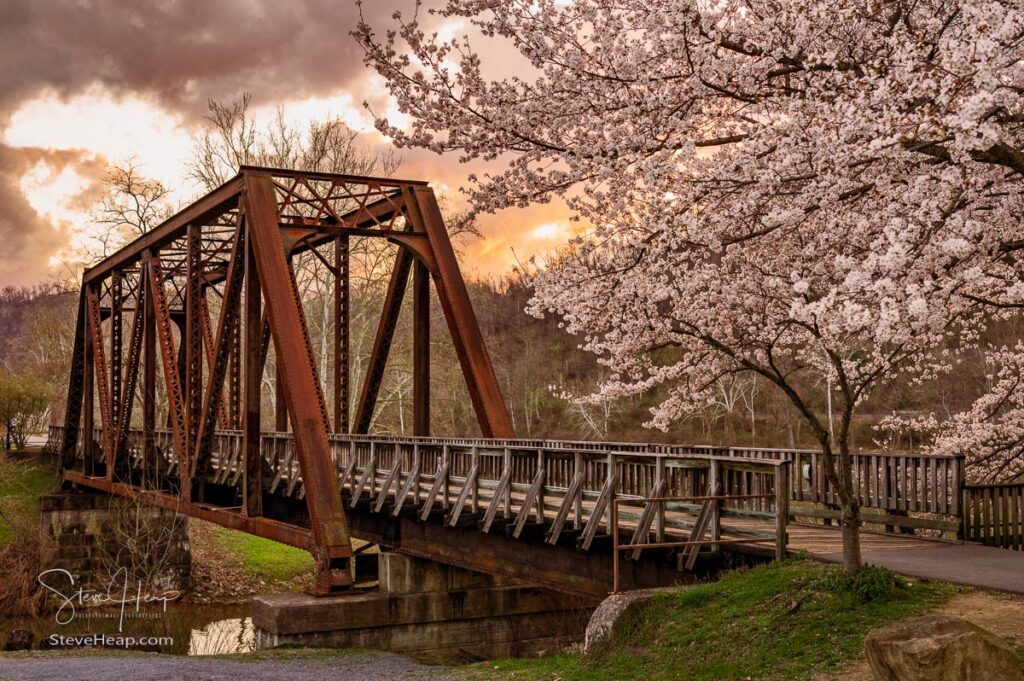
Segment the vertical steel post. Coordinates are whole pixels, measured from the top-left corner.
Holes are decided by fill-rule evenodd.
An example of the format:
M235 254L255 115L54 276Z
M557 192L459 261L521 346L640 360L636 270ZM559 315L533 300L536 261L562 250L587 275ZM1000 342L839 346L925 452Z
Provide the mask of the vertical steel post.
M349 241L347 236L340 236L334 240L334 272L333 321L334 325L333 354L334 375L333 386L335 432L342 433L349 433L350 391L350 325Z
M106 438L111 450L106 453L108 463L106 473L108 480L113 480L115 468L117 464L119 435L121 431L121 406L123 355L123 276L121 270L114 270L111 275L110 284L110 376L109 407L110 421L109 426L115 431Z
M407 190L407 201L410 207L409 213L414 223L426 233L430 242L437 269L434 274L435 286L467 384L470 396L484 437L505 438L514 437L514 432L476 317L435 197L430 187L416 187Z
M413 292L413 434L417 436L430 436L430 323L429 274L425 265L418 261L414 263Z
M186 239L186 289L185 312L185 335L184 339L186 376L184 393L186 405L186 436L184 461L178 464L182 479L182 495L190 500L192 475L196 465L196 448L202 408L202 381L203 351L201 319L202 274L201 245L201 227L198 223L188 224Z
M323 400L317 383L315 363L301 303L285 254L278 223L279 217L274 186L269 175L257 172L246 173L244 205L248 243L251 243L263 290L267 291L266 302L271 331L277 352L284 396L292 426L295 450L306 492L306 500L310 516L313 547L318 569L314 590L322 594L350 586L352 581L350 566L352 551L347 521L342 507L336 472L331 458Z
M95 475L96 471L95 461L96 457L94 433L95 406L94 408L95 352L93 334L88 331L89 317L87 310L88 304L88 298L93 285L84 285L82 295L85 302L82 309L83 313L79 321L84 330L84 347L82 393L82 404L83 470L85 474L90 476Z
M143 464L142 487L147 488L147 476L156 488L159 473L154 435L156 419L156 374L157 370L155 310L152 293L146 293L150 264L148 254L140 270L139 293L144 300L143 319L144 323L143 368Z
M244 400L243 443L244 455L243 510L250 517L261 516L263 512L262 503L263 484L262 479L262 459L260 451L261 413L261 390L263 367L261 356L263 325L261 310L261 292L260 277L253 250L251 238L247 238L245 243L244 334L244 351L243 362L245 375L243 384Z
M67 395L64 432L61 454L61 468L68 468L74 460L79 436L79 426L82 418L83 384L85 368L85 353L88 334L85 328L85 307L86 303L85 292L86 288L84 284L80 293Z

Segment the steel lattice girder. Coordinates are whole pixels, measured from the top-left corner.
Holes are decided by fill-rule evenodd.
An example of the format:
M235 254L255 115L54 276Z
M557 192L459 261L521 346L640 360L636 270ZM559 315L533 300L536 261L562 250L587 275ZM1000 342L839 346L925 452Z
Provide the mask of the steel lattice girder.
M334 430L349 431L349 238L381 237L398 246L394 270L352 427L357 432L368 431L409 273L413 273L414 425L416 435L429 435L429 280L433 281L484 437L512 437L510 421L433 190L421 182L245 166L232 179L84 273L70 377L62 459L66 480L117 494L131 494L187 514L269 537L307 544L318 562L317 593L329 593L350 584L351 541L327 438L332 426L291 262L292 257L309 251L327 266L333 278L335 332L329 360L333 366ZM309 527L286 518L264 517L270 475L260 455L260 385L271 340L278 360L280 406L294 437L294 452L305 487ZM243 429L240 484L226 491L206 475L217 425ZM158 388L167 401L168 420L173 434L173 451L160 451L153 438ZM129 431L134 399L142 401L142 456L129 461ZM103 427L102 444L91 441L96 407ZM127 353L123 352L125 315L132 314ZM320 246L333 246L333 264L317 251ZM141 395L136 395L140 365L143 375ZM156 369L157 355L163 369L161 382ZM79 431L86 433L79 458Z

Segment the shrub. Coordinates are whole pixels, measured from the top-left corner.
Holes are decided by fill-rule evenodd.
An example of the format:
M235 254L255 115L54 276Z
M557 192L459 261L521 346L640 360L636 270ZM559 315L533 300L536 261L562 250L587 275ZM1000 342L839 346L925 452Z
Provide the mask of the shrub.
M894 573L884 568L871 565L863 565L854 575L837 574L828 578L826 588L834 593L847 596L857 603L884 602L894 597L901 590L905 589L909 586L907 581Z

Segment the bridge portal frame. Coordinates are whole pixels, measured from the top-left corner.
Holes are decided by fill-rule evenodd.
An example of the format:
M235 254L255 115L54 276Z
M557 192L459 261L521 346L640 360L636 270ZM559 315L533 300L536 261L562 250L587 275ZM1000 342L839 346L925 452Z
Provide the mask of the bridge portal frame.
M350 587L351 541L327 437L330 432L364 434L369 432L410 274L413 280L413 434L430 435L430 281L434 284L484 437L512 437L510 420L435 195L426 182L244 166L236 176L84 273L80 297L61 454L64 478L68 482L127 496L293 545L307 545L318 565L315 593L326 594ZM349 316L350 247L351 237L384 238L398 248L365 376L350 424ZM261 383L271 342L277 359L277 431L291 426L309 514L309 528L265 514L265 481L261 449ZM324 264L332 279L334 332L331 349L333 414L329 414L291 258L307 251ZM211 445L217 427L243 431L244 465L240 506L217 498L215 486L208 485ZM158 356L176 460L164 467L155 446ZM136 402L142 405L143 454L141 466L131 464L125 447ZM92 433L97 411L103 428L100 444L78 432Z

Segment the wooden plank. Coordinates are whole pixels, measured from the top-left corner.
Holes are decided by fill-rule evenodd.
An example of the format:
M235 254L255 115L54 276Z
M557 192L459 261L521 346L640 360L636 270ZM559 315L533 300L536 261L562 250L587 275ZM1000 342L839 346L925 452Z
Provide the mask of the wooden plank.
M691 543L684 547L681 555L686 571L692 570L698 556L700 548L712 516L718 501L714 499L710 499L703 502L701 509L692 531L688 540Z
M531 507L538 503L546 474L543 466L538 466L534 479L515 519L515 524L512 536L518 539L530 514ZM543 522L543 512L542 508L537 508L537 522Z
M589 550L601 522L601 518L614 495L616 481L617 479L615 473L611 472L604 485L593 508L582 534L582 542L580 548L585 551ZM609 526L609 532L611 532L610 524Z
M352 490L349 506L354 509L357 505L368 482L371 478L371 476L375 476L376 462L376 455L371 450L371 454L369 462L364 468L357 484Z
M380 491L374 505L373 512L379 513L387 499L389 489L394 483L397 489L401 483L400 474L402 466L402 460L398 452L398 446L396 443L395 448L395 459L394 463L381 487ZM398 490L396 489L395 499L398 500Z
M437 494L446 483L448 475L448 462L444 460L440 463L435 475L434 482L428 495L420 512L420 521L426 522L436 500Z
M398 517L404 505L413 489L419 485L419 463L415 462L404 483L395 501L395 505L391 513L392 517Z
M571 510L575 504L580 495L583 479L583 471L577 471L567 489L561 505L560 506L548 534L547 543L551 545L556 544Z
M501 505L500 500L507 495L510 488L511 474L511 467L505 466L502 475L488 504L485 514L483 524L481 529L483 533L488 533L499 508ZM510 516L506 513L504 517L508 518Z
M456 525L464 507L471 494L477 490L478 466L476 462L474 462L464 482L456 503L451 512L448 519L448 525L452 527Z

